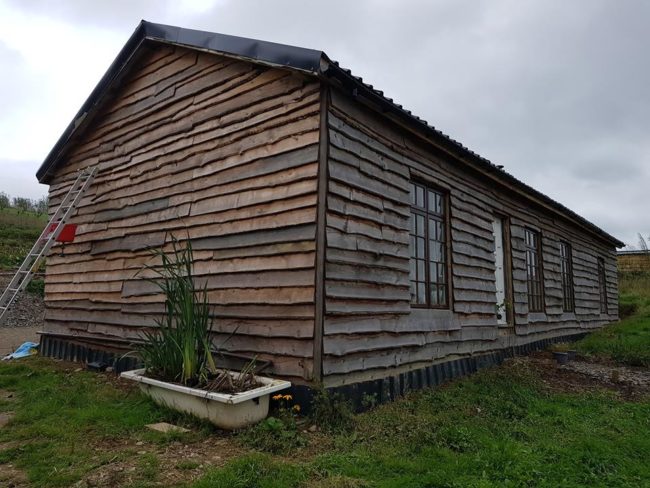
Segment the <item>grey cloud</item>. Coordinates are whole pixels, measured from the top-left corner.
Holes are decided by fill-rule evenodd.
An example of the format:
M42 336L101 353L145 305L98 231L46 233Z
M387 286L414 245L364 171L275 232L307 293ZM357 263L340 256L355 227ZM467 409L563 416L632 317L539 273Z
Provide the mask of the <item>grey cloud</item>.
M134 28L138 21L146 15L156 12L165 12L170 1L126 0L91 1L83 0L9 0L8 3L18 9L32 14L61 20L76 26L93 26L113 28Z
M650 66L647 61L647 47L650 43L650 3L644 0L569 2L554 0L519 0L373 1L368 0L315 2L283 0L222 0L210 11L197 15L179 10L176 2L114 1L109 2L13 0L14 6L42 15L53 15L71 24L96 25L124 33L124 42L140 18L325 50L334 59L446 133L496 163L505 165L507 170L626 241L635 242L637 232L650 232L647 189L650 178L650 141L647 134L650 123Z
M0 106L2 109L1 119L8 119L25 104L25 102L38 87L38 79L30 73L23 60L20 53L0 42L0 66L2 67L0 79Z
M35 183L35 179L34 174L39 165L37 161L27 161L11 160L0 158L0 192L3 192L13 197L18 196L35 199L39 198L47 193L47 186Z

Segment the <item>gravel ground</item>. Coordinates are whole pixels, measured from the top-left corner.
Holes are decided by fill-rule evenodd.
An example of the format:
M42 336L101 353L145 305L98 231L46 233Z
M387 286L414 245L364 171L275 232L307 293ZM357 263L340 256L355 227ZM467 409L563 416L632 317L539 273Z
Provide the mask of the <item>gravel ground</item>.
M525 357L520 357L513 360L532 366L540 372L543 382L552 390L562 392L572 392L601 391L605 389L613 392L622 399L634 401L640 400L647 401L650 397L650 369L628 367L600 358L579 358L564 365L558 365L554 359L550 351L540 351Z
M44 312L44 303L42 298L23 291L13 303L7 315L4 316L0 325L0 357L14 351L22 343L28 341L38 342L38 337L37 332L42 329ZM3 292L13 275L3 273L0 276L0 293Z
M622 366L580 361L572 361L565 365L560 366L560 369L571 371L584 375L604 383L623 385L650 391L650 370L639 368L633 368Z

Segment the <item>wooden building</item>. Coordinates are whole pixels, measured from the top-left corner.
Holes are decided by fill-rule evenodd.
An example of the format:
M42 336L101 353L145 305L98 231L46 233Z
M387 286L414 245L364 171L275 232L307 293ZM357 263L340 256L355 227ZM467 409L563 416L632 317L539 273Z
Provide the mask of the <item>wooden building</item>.
M505 352L580 334L617 319L616 238L436 130L318 51L142 22L38 171L38 180L49 185L53 210L82 168L98 166L98 174L72 221L79 225L75 242L53 250L47 261L44 351L55 356L65 351L126 349L163 309L163 297L140 277L143 265L151 259L150 247L168 246L172 236L193 241L196 272L207 284L216 320L215 342L229 351L272 361L269 372L306 386L319 382L330 387L360 383L403 391L405 381L417 386L436 382L434 366L448 376L474 369L486 358L501 357Z

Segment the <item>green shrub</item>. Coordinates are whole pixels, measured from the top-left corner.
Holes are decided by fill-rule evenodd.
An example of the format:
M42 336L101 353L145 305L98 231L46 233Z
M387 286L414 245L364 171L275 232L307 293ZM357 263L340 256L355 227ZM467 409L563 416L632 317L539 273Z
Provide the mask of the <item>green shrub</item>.
M317 390L312 400L311 409L311 417L312 421L324 430L332 432L342 431L351 428L354 424L354 411L351 402L339 393L335 393L323 388Z
M239 435L240 440L246 445L251 448L275 454L284 454L296 448L305 446L307 442L305 438L298 429L295 419L286 416L278 417L271 416L265 419L261 422L248 428Z
M279 401L279 406L276 412L276 416L272 416L255 425L248 428L240 434L240 439L245 444L252 448L276 454L280 454L288 452L295 448L302 447L307 443L299 429L296 420L300 411L300 406L291 404L293 397L289 394L280 394L274 395L273 400Z
M618 308L619 314L619 318L622 319L629 317L637 313L639 309L639 304L635 302L625 302L621 301Z
M42 279L34 279L26 286L26 291L32 294L37 296L44 297L45 293L45 281Z

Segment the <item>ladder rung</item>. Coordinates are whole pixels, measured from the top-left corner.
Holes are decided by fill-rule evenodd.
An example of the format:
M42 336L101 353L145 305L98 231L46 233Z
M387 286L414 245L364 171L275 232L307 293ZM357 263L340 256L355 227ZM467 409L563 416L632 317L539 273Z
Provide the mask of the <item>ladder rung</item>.
M9 291L17 291L20 289L18 288L8 288Z

